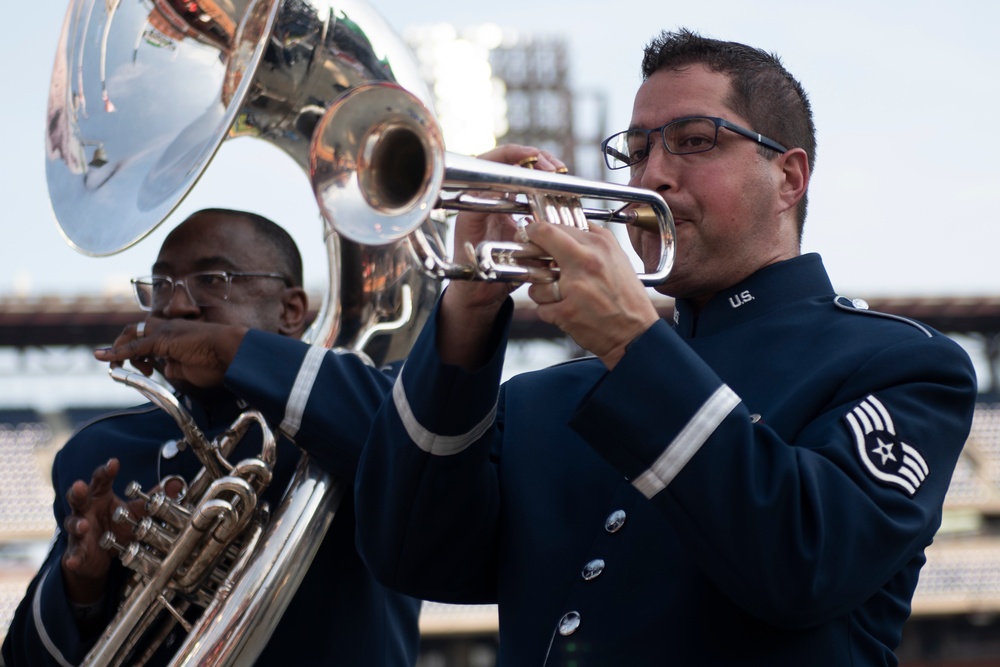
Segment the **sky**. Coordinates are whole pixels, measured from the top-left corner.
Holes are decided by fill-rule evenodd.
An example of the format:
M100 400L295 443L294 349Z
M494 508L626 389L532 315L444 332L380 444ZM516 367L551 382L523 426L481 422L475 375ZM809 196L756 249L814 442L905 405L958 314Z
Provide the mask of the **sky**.
M575 91L603 94L609 101L609 129L624 129L629 123L643 46L662 29L689 28L711 37L741 41L777 53L810 94L818 132L818 158L812 181L803 250L821 252L838 292L851 297L996 295L1000 290L996 257L1000 242L1000 134L992 126L1000 101L1000 43L994 31L1000 23L1000 4L991 0L811 2L776 0L667 3L644 0L549 2L506 0L502 3L439 0L379 0L371 4L401 36L413 28L449 22L460 30L488 23L525 35L566 40L571 58L570 85ZM67 4L58 0L20 3L15 27L0 42L5 94L0 110L7 147L0 173L0 220L6 241L0 245L0 295L92 295L128 291L128 277L147 273L165 234L192 211L211 206L245 208L267 215L290 230L304 252L307 286L322 288L327 270L320 215L307 177L291 159L268 143L253 139L227 140L194 189L166 221L134 247L108 257L88 257L72 249L61 236L50 207L45 177L44 122L55 47ZM84 394L99 403L135 401L130 389L114 386L109 400L104 369L88 358L47 356L26 363L43 365L36 375L0 391L0 402L57 404L63 400L49 380L53 371L74 379L76 400L85 377L93 381ZM24 359L0 358L0 373L23 367Z
M464 28L489 22L522 34L566 38L571 56L571 88L580 91L599 91L610 99L609 127L628 126L643 45L662 28L687 27L709 36L746 42L777 53L810 94L818 130L818 159L812 182L803 251L821 251L838 290L850 296L992 295L1000 289L995 259L1000 242L999 136L990 121L1000 104L1000 44L994 29L1000 22L1000 4L986 0L942 2L813 2L775 0L672 3L622 0L612 4L587 0L478 2L380 0L371 3L401 35L411 28L445 22ZM51 213L45 177L43 135L48 86L65 3L51 0L19 4L16 27L0 42L6 93L1 109L7 146L0 185L6 243L0 244L0 294L93 294L128 288L127 277L147 272L165 233L191 212L206 206L238 206L265 213L292 230L304 250L308 280L321 286L326 269L319 215L307 177L289 158L266 142L252 139L227 140L197 185L170 218L139 244L110 257L88 257L73 250L63 239Z

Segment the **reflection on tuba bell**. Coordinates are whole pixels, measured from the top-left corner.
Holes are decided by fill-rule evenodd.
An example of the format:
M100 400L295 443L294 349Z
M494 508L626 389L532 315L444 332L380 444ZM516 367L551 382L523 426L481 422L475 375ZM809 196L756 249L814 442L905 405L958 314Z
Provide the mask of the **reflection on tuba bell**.
M71 0L61 33L50 88L46 138L46 172L53 211L65 239L81 253L100 256L118 252L138 242L170 215L192 188L226 137L251 136L273 143L307 171L312 134L330 104L346 91L374 81L397 83L424 100L429 99L411 54L376 12L359 0ZM157 628L180 622L189 632L174 656L174 664L201 665L251 664L265 645L325 534L344 488L304 456L279 508L269 519L257 500L269 480L273 453L264 419L249 411L218 441L208 443L170 392L137 374L113 371L112 378L132 386L173 416L205 466L179 504L151 495L150 511L160 523L127 545L116 545L140 582L123 602L118 617L89 655L86 664L138 664L136 655L155 650L163 635ZM306 337L316 345L349 349L379 364L404 357L438 294L440 284L413 269L408 244L367 245L345 238L327 226L324 237L329 254L329 286L317 318ZM225 457L250 425L265 432L263 452L249 461L229 462ZM204 539L215 539L220 545L207 550Z

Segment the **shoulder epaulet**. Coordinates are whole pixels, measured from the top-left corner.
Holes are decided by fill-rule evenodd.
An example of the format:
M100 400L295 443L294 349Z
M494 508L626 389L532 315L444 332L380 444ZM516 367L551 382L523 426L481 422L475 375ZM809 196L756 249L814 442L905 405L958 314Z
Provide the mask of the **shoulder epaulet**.
M871 310L867 302L860 298L852 299L839 295L834 298L834 305L842 310L851 312L870 315L898 321L908 324L918 329L928 337L933 337L933 333L924 325L914 320L897 315L878 311Z
M590 354L592 353L588 353L582 356L563 360L554 363L549 367L554 367L572 364L597 359L596 355Z
M139 414L143 414L161 410L154 403L148 403L132 407L108 411L90 419L76 427L73 433L74 435L86 428L96 423L119 416Z

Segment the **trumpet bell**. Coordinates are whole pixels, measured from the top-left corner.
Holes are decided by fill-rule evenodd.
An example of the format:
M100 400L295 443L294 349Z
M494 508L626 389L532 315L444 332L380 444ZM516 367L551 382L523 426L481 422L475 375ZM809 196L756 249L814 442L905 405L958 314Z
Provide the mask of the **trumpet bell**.
M444 150L444 142L439 125L426 107L416 97L393 85L372 83L357 87L332 103L313 134L310 173L313 188L320 206L328 220L335 222L338 233L358 243L369 245L381 245L402 239L421 226L435 207L444 178L444 164L437 158Z

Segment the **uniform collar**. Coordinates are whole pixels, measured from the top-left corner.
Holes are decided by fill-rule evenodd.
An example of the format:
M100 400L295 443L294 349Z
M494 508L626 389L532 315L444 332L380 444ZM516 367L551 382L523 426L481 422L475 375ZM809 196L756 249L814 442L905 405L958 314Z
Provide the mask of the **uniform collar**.
M247 407L246 403L238 398L228 390L221 388L208 394L196 398L186 394L177 394L183 406L190 414L199 428L209 430L219 426L232 424Z
M675 304L675 330L684 338L708 335L733 327L766 314L790 302L819 295L835 295L819 254L810 253L764 267L741 282L715 295L704 307L696 320L691 302L685 299L678 299Z

